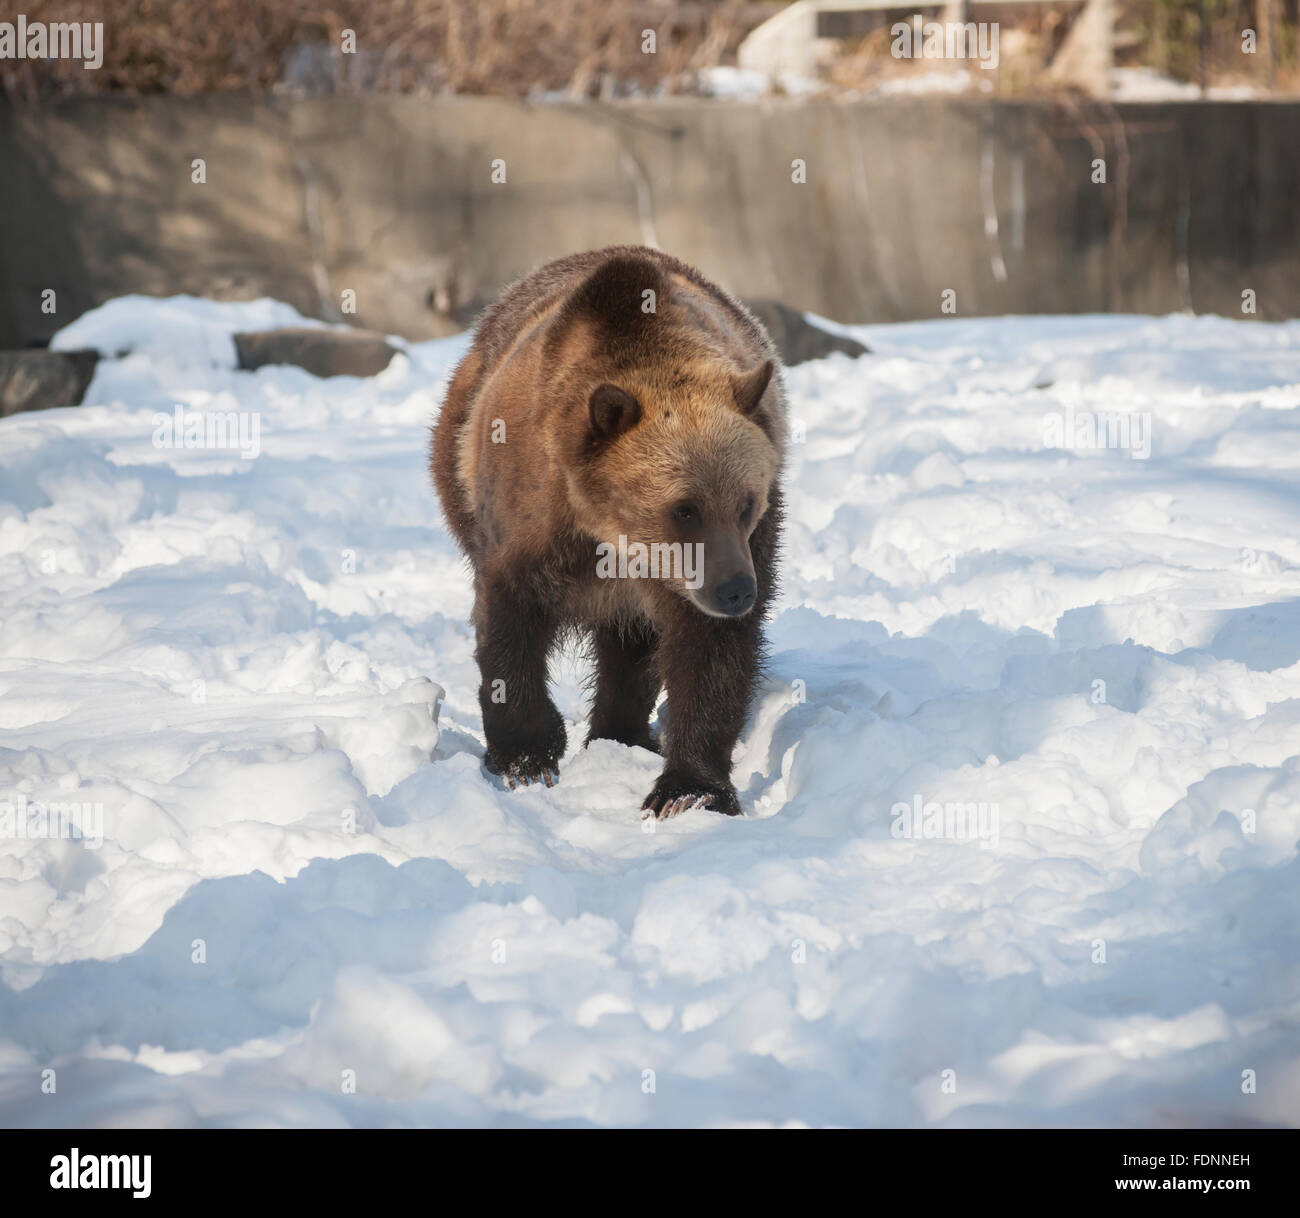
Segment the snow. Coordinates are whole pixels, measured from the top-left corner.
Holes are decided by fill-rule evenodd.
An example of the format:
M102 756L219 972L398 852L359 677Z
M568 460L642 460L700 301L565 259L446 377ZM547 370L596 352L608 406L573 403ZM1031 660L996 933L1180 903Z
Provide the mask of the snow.
M297 326L327 328L323 322L303 318L290 305L268 299L232 305L184 295L163 300L131 294L108 302L58 331L49 345L55 351L93 350L113 358L129 352L144 352L158 359L176 360L184 364L203 364L232 369L237 366L234 333ZM141 315L148 316L148 325L141 326Z
M776 91L791 97L809 96L822 92L825 88L821 82L785 68L772 73L760 69L715 65L698 69L695 75L695 85L698 92L704 96L735 101L753 101L767 96Z
M788 372L795 421L786 568L768 675L735 758L744 819L694 813L657 825L637 813L660 759L604 741L569 753L557 788L504 791L483 776L466 570L443 527L424 467L428 425L465 337L407 346L378 378L319 380L295 368L234 369L230 333L301 320L283 305L130 298L73 323L56 344L106 349L84 406L0 421L0 1124L45 1126L515 1124L1294 1125L1300 1117L1300 537L1300 326L1182 317L1013 318L853 328L873 354L811 362ZM256 414L260 451L155 446L156 421L182 410ZM1045 445L1050 427L1108 412L1150 417L1150 449ZM556 700L581 741L583 664L572 656L556 664ZM17 834L18 814L59 807L87 839ZM977 806L967 818L927 814L934 803Z
M1111 68L1111 101L1124 103L1199 100L1203 97L1199 84L1178 80L1149 67L1132 66ZM1266 96L1266 92L1251 84L1209 85L1204 94L1204 99L1220 101L1257 100Z
M966 92L974 84L986 91L992 85L979 74L963 68L945 70L915 71L885 79L868 89L867 96L875 98L940 94L958 94Z

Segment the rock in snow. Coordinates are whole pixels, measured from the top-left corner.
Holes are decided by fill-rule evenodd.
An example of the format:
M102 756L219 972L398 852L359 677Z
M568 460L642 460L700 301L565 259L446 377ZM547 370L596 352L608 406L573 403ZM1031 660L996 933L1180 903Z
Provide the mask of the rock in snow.
M54 344L104 351L82 409L0 422L0 1122L7 1125L252 1124L1295 1124L1300 1117L1300 412L1300 327L1205 318L1088 317L951 321L856 328L872 359L832 355L791 370L790 527L770 668L735 759L744 819L694 813L660 826L637 813L660 758L606 742L569 753L556 789L506 793L483 776L466 570L444 528L426 474L427 428L464 337L406 346L376 378L320 380L293 366L237 370L232 334L303 322L281 305L131 298L80 319ZM583 667L575 657L556 665L557 700L579 742Z
M807 314L776 301L764 300L747 300L745 305L760 320L771 336L785 365L790 367L839 352L854 357L867 354L868 349L865 344L847 335L814 323Z
M60 408L78 405L92 379L98 356L96 351L53 351L35 349L12 351L0 351L0 418L24 411Z
M376 375L387 366L397 351L382 335L369 331L340 328L292 327L234 335L239 368L250 371L268 365L295 365L321 377L344 375L365 377Z

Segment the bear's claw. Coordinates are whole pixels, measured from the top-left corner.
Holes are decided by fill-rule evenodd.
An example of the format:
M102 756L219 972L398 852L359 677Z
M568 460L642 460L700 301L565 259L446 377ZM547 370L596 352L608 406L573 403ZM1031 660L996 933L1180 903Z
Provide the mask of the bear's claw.
M686 795L663 803L657 811L649 808L643 812L643 820L653 816L659 820L669 819L687 811L707 808L709 801L709 796L694 796Z
M653 816L660 820L672 818L685 812L700 809L710 809L725 815L740 815L741 811L734 788L713 786L707 783L675 780L662 775L642 804L643 820Z
M508 772L502 775L508 789L513 790L530 786L539 778L547 788L553 788L558 780L558 773L550 768L543 767L538 773L514 773Z

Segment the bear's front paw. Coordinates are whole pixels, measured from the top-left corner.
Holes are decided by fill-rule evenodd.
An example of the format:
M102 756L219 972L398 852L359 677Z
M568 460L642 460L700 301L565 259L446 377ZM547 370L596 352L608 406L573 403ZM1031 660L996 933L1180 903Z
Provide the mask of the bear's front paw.
M540 781L548 788L554 787L558 779L558 766L552 763L542 762L530 757L518 759L501 768L495 768L492 760L485 758L485 763L489 771L501 777L509 790L531 785L534 781Z
M741 811L736 791L730 784L720 785L685 774L665 771L657 781L642 805L645 819L653 815L657 819L666 819L692 809L706 809L730 816L740 815Z
M530 723L504 726L492 724L488 733L489 742L484 758L484 764L488 771L503 778L510 790L539 781L551 788L558 779L558 763L567 746L567 735L563 719L552 706Z

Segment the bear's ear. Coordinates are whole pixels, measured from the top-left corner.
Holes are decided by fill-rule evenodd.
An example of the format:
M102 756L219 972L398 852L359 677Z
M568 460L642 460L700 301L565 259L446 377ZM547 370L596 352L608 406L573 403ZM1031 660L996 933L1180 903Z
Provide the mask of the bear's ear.
M736 403L741 412L748 416L754 413L767 388L774 370L773 362L769 359L749 372L738 374L733 378L733 392Z
M602 440L611 439L629 430L639 422L641 417L641 407L636 398L626 391L611 384L601 384L591 393L588 403L588 410L591 432L596 439Z

